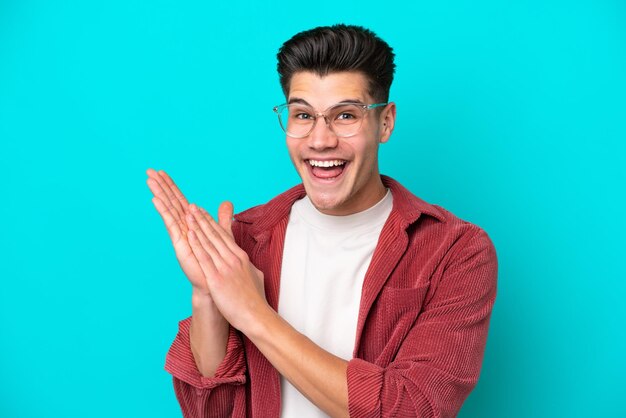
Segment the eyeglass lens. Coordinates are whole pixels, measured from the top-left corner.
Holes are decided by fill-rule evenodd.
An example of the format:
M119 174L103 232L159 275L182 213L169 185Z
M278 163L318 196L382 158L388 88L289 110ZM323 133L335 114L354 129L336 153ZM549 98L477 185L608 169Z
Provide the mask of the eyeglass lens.
M296 137L306 137L312 130L317 118L323 118L323 116L316 116L316 112L311 107L300 104L290 104L282 108L279 113L281 126L288 135ZM331 129L337 136L351 136L357 133L364 118L365 110L360 106L352 104L341 104L332 107L325 112L326 118L331 125Z

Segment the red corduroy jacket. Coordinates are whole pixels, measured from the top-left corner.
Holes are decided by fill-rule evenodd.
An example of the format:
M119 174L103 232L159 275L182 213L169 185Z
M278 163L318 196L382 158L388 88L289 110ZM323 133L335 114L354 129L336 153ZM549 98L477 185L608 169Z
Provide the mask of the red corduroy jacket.
M491 313L496 294L497 264L495 249L486 233L478 227L462 220L442 208L423 202L390 177L382 176L383 182L392 192L393 208L383 228L363 284L353 359L349 360L347 378L350 416L358 417L454 417L477 382L480 372ZM226 356L212 378L203 377L197 369L189 344L190 317L180 322L178 334L167 355L165 369L173 375L175 391L185 417L280 417L280 376L272 365L245 336L231 328ZM233 230L237 243L249 254L251 261L264 273L267 302L277 310L284 238L292 203L306 194L301 184L266 203L236 215Z

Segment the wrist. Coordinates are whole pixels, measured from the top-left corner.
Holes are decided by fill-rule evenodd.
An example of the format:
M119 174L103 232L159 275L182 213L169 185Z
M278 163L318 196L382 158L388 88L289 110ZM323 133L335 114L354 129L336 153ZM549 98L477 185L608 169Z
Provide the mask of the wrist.
M228 323L214 302L210 294L203 292L192 292L192 323L197 322L224 329L227 334L228 331Z
M192 310L194 313L202 313L205 315L206 313L217 314L221 317L222 316L214 302L210 294L205 292L199 292L194 290L192 293Z
M208 291L199 289L195 287L192 287L192 304L194 305L198 304L199 305L205 305L211 303L212 303L212 298L209 292Z
M250 340L255 341L259 339L265 338L272 334L273 330L283 321L276 311L266 304L245 321L244 320L245 326L238 329L247 336Z

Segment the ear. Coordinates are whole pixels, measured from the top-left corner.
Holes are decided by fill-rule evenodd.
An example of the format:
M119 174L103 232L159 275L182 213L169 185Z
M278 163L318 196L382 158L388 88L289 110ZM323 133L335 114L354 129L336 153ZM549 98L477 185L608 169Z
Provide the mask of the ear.
M379 143L386 143L389 139L393 130L395 125L396 113L396 106L394 102L389 102L391 103L387 104L381 113L379 122L381 127L380 134Z

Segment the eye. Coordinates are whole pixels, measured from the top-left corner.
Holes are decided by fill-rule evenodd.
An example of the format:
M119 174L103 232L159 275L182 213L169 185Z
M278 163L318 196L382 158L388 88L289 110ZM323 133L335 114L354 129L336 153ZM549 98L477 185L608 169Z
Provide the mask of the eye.
M312 119L313 117L310 113L302 112L298 112L293 114L296 119L307 120Z
M336 123L345 124L350 124L358 122L362 116L362 112L360 108L355 105L349 104L341 104L334 107L332 113L333 119Z
M340 113L339 113L336 118L336 119L343 120L347 120L354 119L358 116L352 112L345 111Z
M315 117L314 112L311 108L304 106L291 106L289 109L289 119L296 120L300 122L308 121L312 121Z

